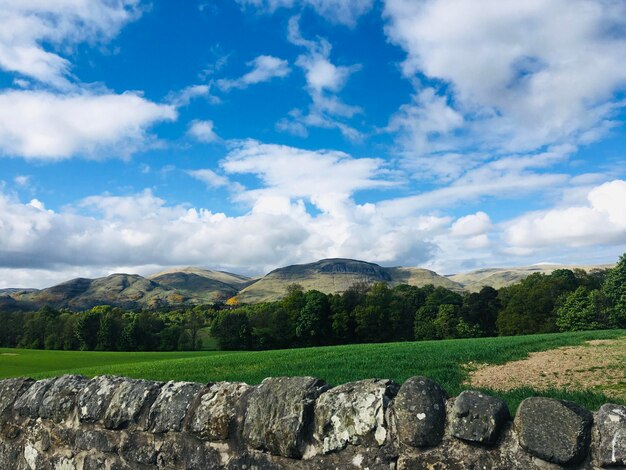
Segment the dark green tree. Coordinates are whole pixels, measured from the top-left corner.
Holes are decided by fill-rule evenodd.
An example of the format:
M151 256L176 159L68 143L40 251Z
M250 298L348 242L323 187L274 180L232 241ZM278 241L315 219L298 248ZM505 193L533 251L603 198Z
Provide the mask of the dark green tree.
M602 293L606 298L609 304L608 313L609 320L612 327L621 328L626 328L626 252L620 258L616 266L608 272L601 289Z

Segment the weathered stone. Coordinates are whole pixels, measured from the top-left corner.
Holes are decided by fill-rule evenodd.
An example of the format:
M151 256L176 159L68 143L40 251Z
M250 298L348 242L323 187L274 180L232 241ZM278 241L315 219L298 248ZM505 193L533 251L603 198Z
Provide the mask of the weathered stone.
M455 400L451 415L451 434L455 437L469 441L490 444L495 443L503 426L511 417L506 403L498 398L486 395L481 392L468 390L461 393Z
M576 404L568 401L538 397L526 398L520 405L515 418L515 425L519 434L519 442L522 447L533 455L547 461L565 465L582 461L587 456L591 434L592 414L588 411Z
M5 443L0 440L0 469L9 469L13 467L17 463L20 458L21 448L11 443Z
M15 402L17 398L23 394L34 382L34 380L27 378L11 378L11 379L0 380L0 416L7 412Z
M199 404L192 417L189 423L189 430L199 436L200 438L212 441L220 441L228 439L232 429L238 417L237 408L242 396L248 393L252 389L249 385L242 383L238 383L221 382L212 385L201 397Z
M310 424L315 400L322 392L328 389L328 385L320 379L309 377L282 377L278 378L267 378L251 393L243 430L244 439L253 448L266 450L273 454L287 457L298 458L302 456L305 442L305 432Z
M40 380L31 385L22 395L17 398L14 405L14 409L22 416L28 416L32 418L37 418L39 414L39 409L44 397L44 396L48 389L56 379L48 379Z
M189 382L178 382L170 381L162 387L158 396L150 409L149 417L148 428L157 433L172 431L180 431L182 427L182 423L191 404L198 393L205 387L201 384Z
M104 457L91 455L87 455L83 457L82 470L100 470L106 468L106 460Z
M28 467L32 470L36 470L42 466L42 459L39 451L31 443L27 442L23 450L23 457Z
M134 380L128 379L121 383L116 390L113 395L104 417L105 426L110 429L118 429L123 428L132 423L136 423L143 408L149 406L157 396L161 384L159 383L142 380Z
M388 432L385 426L385 413L389 402L398 390L398 385L391 381L372 379L345 384L331 389L325 392L317 399L315 407L315 436L322 444L323 453L344 449L348 443L357 445L362 437L372 433L378 445L384 444Z
M154 435L147 433L140 433L134 432L128 434L120 447L119 454L124 459L129 462L144 464L149 465L156 464L157 454Z
M119 436L112 431L92 429L88 429L77 433L74 441L77 449L84 450L95 450L103 452L116 452L118 444Z
M446 392L435 382L425 377L411 377L401 386L390 407L390 420L400 442L415 447L425 447L438 445L441 440L445 431L446 413L445 402L447 398Z
M218 452L208 447L205 443L190 435L180 434L173 434L162 444L157 457L157 468L193 470L198 469L212 469L223 468Z
M626 407L612 404L604 404L597 413L594 420L598 436L597 442L593 452L594 456L594 460L604 467L609 467L613 466L626 467Z
M119 385L123 382L123 378L108 376L97 376L90 380L78 396L77 402L79 419L85 422L94 422L100 419L107 408L114 393Z
M39 411L39 417L47 419L51 419L57 422L67 419L74 408L78 393L83 389L87 382L86 378L82 376L70 375L64 375L53 382L44 395Z

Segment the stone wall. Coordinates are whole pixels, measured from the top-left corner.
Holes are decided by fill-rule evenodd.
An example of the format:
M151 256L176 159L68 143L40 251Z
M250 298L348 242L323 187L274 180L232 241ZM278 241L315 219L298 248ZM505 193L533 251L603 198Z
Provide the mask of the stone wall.
M310 377L268 378L257 386L235 383L152 382L107 376L88 379L77 375L43 380L19 379L0 380L0 470L23 469L244 469L527 469L624 467L626 463L626 407L607 404L593 414L573 403L543 398L525 399L513 420L504 401L472 390L450 399L438 384L424 377L413 377L400 386L389 380L364 380L331 388L324 381Z

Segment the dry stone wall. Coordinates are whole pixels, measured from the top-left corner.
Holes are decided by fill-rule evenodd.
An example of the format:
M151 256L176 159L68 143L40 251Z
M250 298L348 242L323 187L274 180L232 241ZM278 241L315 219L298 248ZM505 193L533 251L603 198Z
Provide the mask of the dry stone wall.
M0 381L0 470L183 469L559 469L626 468L626 406L607 404L594 414L570 402L544 398L529 398L522 403L513 419L504 401L477 391L466 391L451 399L438 384L425 377L413 377L401 385L389 380L363 380L332 388L322 380L310 377L268 378L256 387L241 383L156 382L107 376L88 378L70 375L37 381L20 378Z

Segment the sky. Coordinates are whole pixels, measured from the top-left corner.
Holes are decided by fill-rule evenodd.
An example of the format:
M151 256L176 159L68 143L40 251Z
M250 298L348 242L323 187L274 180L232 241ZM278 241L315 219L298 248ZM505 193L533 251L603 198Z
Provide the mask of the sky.
M173 266L196 266L257 276L281 266L333 257L355 258L390 266L418 266L448 274L481 268L542 263L595 264L615 262L626 249L626 2L619 0L293 0L0 0L0 287L44 287L75 277L95 277L117 272L148 274Z

